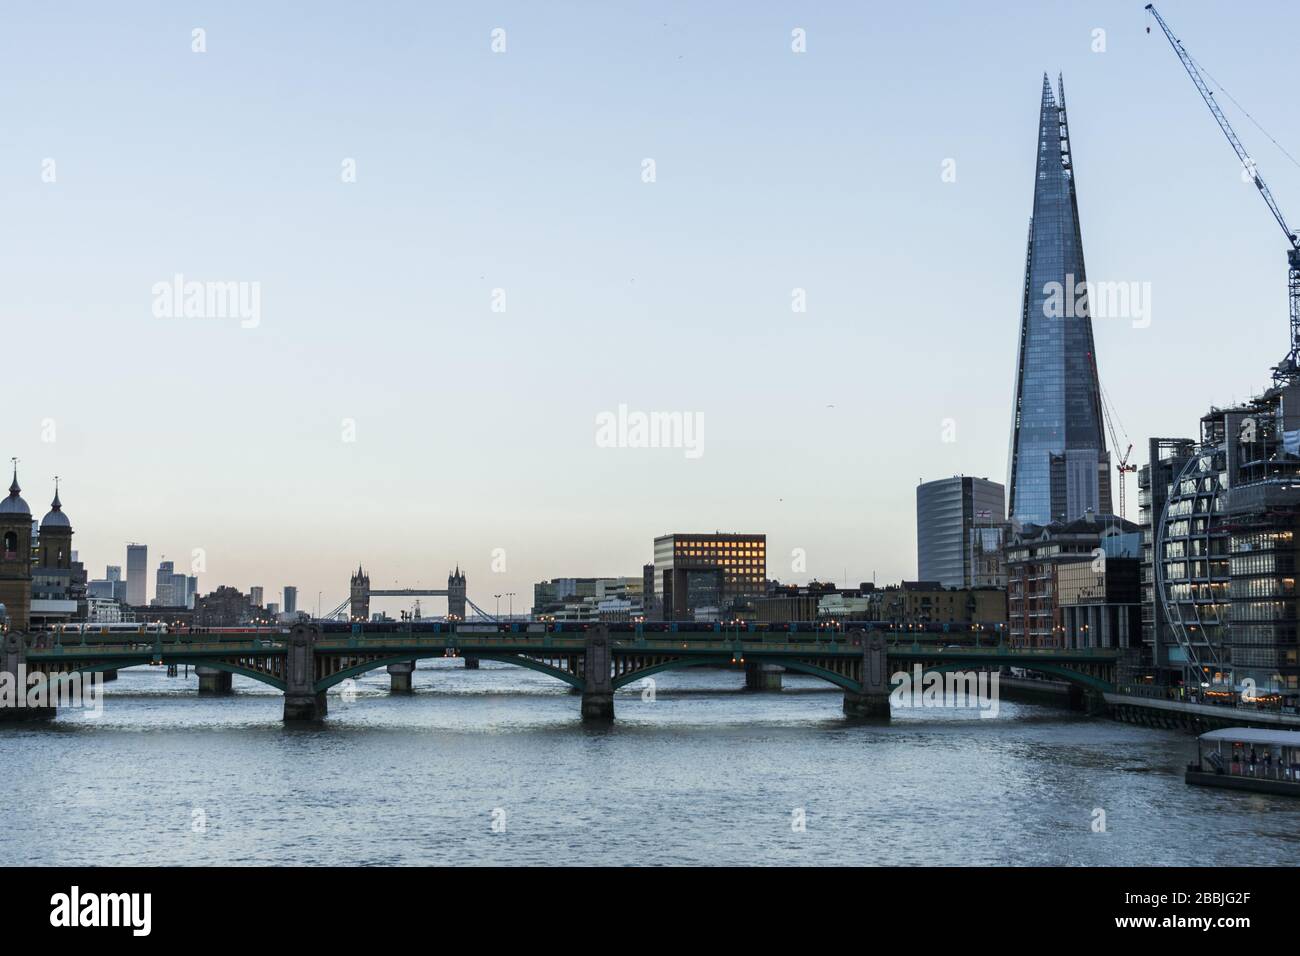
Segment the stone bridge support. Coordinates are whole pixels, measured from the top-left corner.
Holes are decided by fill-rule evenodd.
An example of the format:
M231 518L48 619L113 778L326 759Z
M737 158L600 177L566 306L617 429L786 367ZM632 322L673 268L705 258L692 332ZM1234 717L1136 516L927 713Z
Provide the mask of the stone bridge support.
M413 690L413 673L415 669L415 661L389 664L387 670L390 676L390 693L395 694L411 694Z
M284 722L321 721L327 714L326 692L315 690L315 644L320 632L318 626L299 624L293 627L288 640L285 673L286 684L283 717Z
M233 675L229 672L216 668L199 665L195 669L199 682L199 694L226 695L233 693Z
M843 706L844 713L849 717L889 721L890 717L890 687L886 644L883 636L874 632L868 635L858 630L857 636L862 641L863 657L861 664L861 692L845 691Z
M784 670L781 666L773 664L757 662L747 662L745 666L745 690L762 691L771 690L780 691L782 687L782 674Z
M13 631L4 635L3 642L0 646L0 722L52 719L56 713L56 707L26 707L28 690L27 655L26 635Z
M1103 694L1095 690L1071 683L1068 687L1069 710L1083 712L1090 716L1105 714L1106 706Z
M581 715L584 721L608 721L614 718L612 666L612 655L607 628L597 628L587 633L584 664L585 684L582 692Z

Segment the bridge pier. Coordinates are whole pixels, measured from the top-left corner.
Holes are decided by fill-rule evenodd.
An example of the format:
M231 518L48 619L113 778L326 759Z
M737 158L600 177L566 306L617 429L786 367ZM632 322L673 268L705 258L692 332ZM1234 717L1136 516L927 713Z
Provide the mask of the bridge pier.
M28 675L26 663L27 653L27 643L24 635L12 631L5 636L0 649L0 722L10 722L52 719L56 714L56 707L27 707Z
M389 664L387 670L390 676L390 694L409 694L413 692L413 673L415 669L415 661Z
M1085 713L1090 716L1097 716L1105 713L1106 707L1104 696L1101 692L1075 684L1069 684L1069 710Z
M861 692L845 690L843 709L845 715L851 718L889 721L890 717L890 690L886 644L882 636L874 632L869 635L857 630L856 635L862 643L863 655L861 666Z
M612 675L612 658L607 628L598 628L589 632L586 640L584 664L585 683L581 703L581 716L583 721L610 721L614 719L614 709Z
M328 711L325 692L316 690L315 642L320 629L313 625L298 624L293 627L288 641L285 672L285 694L283 716L284 722L317 722L324 719Z
M468 670L470 669L477 670L480 666L480 661L478 657L468 655L463 658L464 662L464 668Z
M745 665L745 689L755 691L780 691L782 687L782 674L784 669L778 665L756 662L749 662Z
M195 669L199 682L199 694L226 695L233 693L233 675L229 672L216 668L199 665Z

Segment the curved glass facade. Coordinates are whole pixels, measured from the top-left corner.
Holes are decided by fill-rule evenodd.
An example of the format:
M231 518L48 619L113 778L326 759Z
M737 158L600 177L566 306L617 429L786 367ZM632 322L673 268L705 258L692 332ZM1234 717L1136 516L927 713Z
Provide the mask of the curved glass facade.
M1157 528L1154 552L1156 585L1163 604L1164 617L1180 649L1181 663L1189 678L1210 683L1227 679L1226 645L1230 620L1229 533L1223 519L1224 496L1229 484L1224 450L1208 445L1190 457L1172 483L1163 516Z

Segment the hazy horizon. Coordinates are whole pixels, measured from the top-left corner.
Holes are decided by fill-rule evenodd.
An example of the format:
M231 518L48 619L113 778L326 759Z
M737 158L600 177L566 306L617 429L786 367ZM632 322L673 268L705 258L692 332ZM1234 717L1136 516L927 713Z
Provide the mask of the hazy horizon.
M639 575L657 534L734 529L767 533L769 578L892 582L916 577L915 484L960 473L1004 482L1042 74L1064 74L1088 279L1150 284L1151 323L1093 319L1101 381L1142 465L1147 437L1192 435L1203 412L1260 391L1287 344L1285 242L1161 33L1136 1L1088 5L750 5L701 9L678 2L633 11L575 4L465 8L139 4L130 16L88 2L8 11L0 38L4 131L0 302L9 390L0 464L17 455L23 495L38 521L48 508L55 474L89 576L125 562L128 540L149 545L149 596L162 555L187 571L194 548L206 555L199 589L298 586L300 609L333 609L362 563L374 586L441 587L458 563L479 606L513 590L516 613L530 606L533 581L572 576ZM1264 2L1245 17L1219 4L1170 0L1159 7L1196 59L1295 156L1297 106L1283 75L1300 10ZM185 280L257 284L258 319L158 317L159 287ZM599 421L622 408L701 422L698 448L603 447ZM1225 100L1223 104L1283 209L1300 221L1300 169ZM1137 520L1137 484L1129 478L1128 518ZM791 572L792 550L806 552L806 571Z

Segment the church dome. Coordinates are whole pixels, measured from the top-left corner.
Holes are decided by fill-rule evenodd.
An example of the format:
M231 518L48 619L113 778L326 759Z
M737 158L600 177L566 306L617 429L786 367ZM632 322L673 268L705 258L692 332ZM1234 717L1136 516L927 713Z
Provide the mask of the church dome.
M68 516L63 512L56 484L56 493L51 505L51 509L42 520L40 527L42 531L53 529L72 529Z
M31 512L29 507L20 494L21 490L17 482L15 465L14 477L7 497L0 501L0 515L26 516L30 518Z

